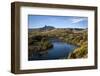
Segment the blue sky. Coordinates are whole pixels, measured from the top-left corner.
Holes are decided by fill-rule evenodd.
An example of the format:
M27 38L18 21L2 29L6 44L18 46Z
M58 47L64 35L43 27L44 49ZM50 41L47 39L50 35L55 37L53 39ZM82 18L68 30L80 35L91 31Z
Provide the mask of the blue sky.
M54 26L56 28L87 28L88 26L88 17L84 17L72 16L56 16L42 15L28 15L28 28L40 28L46 26L44 25L50 26Z

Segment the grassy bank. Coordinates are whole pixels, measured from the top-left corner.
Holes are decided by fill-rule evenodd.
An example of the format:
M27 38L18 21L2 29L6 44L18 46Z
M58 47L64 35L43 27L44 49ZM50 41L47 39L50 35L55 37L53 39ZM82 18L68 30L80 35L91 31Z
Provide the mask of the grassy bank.
M46 50L53 47L53 46L49 41L46 36L37 35L32 37L31 36L28 40L29 42L28 43L29 47L28 48L29 52L29 56L30 56L34 53L35 54L36 53L40 54L46 51L48 51Z

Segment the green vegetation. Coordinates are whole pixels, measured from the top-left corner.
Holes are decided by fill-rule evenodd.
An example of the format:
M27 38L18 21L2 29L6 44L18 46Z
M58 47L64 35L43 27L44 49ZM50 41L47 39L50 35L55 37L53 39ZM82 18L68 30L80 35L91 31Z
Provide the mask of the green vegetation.
M53 47L53 45L47 40L46 36L42 36L38 35L37 36L29 37L28 42L29 40L28 44L29 46L28 50L29 48L29 56L31 56L34 52L34 54L37 53L41 54L42 53L48 49Z
M87 45L88 47L87 42L83 42L85 43L76 49L70 54L69 55L68 59L69 58L86 58L87 56L88 51L86 50L88 50L87 47L88 49Z
M29 47L29 55L33 53L34 51L34 53L39 52L39 53L42 52L46 51L48 49L53 47L54 46L50 43L49 38L57 38L67 43L68 43L78 46L78 48L76 48L73 52L69 54L68 58L85 58L87 57L88 49L87 50L88 46L87 39L88 34L87 33L87 29L69 29L71 28L65 29L56 29L57 28L50 30L51 29L47 30L34 30L33 28L33 31L29 32L29 43L28 41Z
M68 58L86 58L87 57L88 49L88 48L87 35L88 37L87 32L88 31L84 31L84 32L79 35L79 34L71 38L71 40L68 40L70 43L75 44L79 47L77 48L70 54Z

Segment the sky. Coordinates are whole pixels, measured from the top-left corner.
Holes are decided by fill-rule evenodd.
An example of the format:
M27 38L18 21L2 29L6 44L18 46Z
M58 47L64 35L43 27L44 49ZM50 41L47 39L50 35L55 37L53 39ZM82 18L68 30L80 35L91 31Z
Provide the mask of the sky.
M82 17L78 16L80 17L76 16L56 16L42 15L28 15L28 28L40 28L46 26L44 25L51 26L52 26L56 28L88 28L88 17Z

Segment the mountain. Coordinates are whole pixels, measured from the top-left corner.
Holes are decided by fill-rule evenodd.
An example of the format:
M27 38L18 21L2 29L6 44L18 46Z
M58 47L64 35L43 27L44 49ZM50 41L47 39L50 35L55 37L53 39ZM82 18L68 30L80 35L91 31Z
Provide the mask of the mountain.
M44 25L46 26L43 27L39 29L42 30L52 30L56 28L52 26L50 26Z
M87 28L56 28L53 26L49 26L45 25L45 26L38 28L29 28L29 32L36 31L50 31L55 29L56 30L68 30L66 31L70 30L68 31L74 31L72 32L78 33L83 31L87 31L89 29Z

